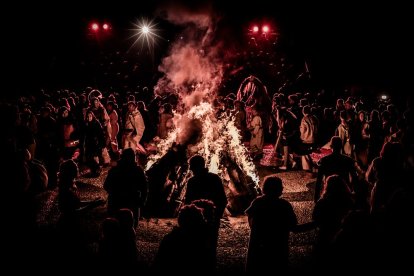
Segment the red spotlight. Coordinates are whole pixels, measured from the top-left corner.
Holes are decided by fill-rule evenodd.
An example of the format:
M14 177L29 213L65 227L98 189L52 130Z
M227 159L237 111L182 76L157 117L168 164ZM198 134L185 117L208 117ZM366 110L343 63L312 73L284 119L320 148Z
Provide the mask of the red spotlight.
M94 31L98 31L99 29L99 25L96 23L92 23L91 25L91 29Z
M264 33L268 33L269 31L269 26L265 25L262 27L263 34Z
M257 33L259 31L259 27L258 26L254 26L252 29L254 33Z
M104 30L109 30L110 26L109 28L109 24L105 23L104 23L102 27Z

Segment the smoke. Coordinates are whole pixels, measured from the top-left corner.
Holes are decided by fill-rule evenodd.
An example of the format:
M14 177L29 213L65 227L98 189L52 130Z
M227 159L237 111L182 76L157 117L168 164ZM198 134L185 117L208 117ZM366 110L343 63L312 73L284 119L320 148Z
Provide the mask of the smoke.
M183 27L183 31L171 45L167 56L163 58L162 62L157 69L163 73L163 77L159 80L154 88L155 93L162 96L172 93L176 94L180 100L180 104L177 108L179 113L183 114L187 112L194 106L204 102L212 102L216 97L218 89L223 77L224 63L218 54L222 51L220 43L214 42L214 33L216 18L213 11L210 7L204 7L201 9L193 10L175 5L171 5L159 10L159 14L167 20L179 26ZM176 122L176 124L185 127L181 129L180 140L185 141L190 141L195 137L202 135L193 133L201 131L200 127L193 121ZM181 116L183 121L186 116Z
M213 15L213 11L210 5L199 6L192 9L187 6L180 5L176 3L171 3L167 4L159 9L158 13L167 20L177 25L186 25L193 24L199 29L207 28L212 25Z
M199 119L192 119L185 117L183 117L183 119L179 121L179 123L178 127L182 129L182 131L178 134L177 139L177 143L183 145L194 145L200 142L202 137L203 132L203 128L202 123Z
M219 43L213 43L214 33L214 14L211 8L207 7L197 10L193 10L175 5L170 5L159 11L163 17L173 23L184 27L183 33L172 44L170 48L169 53L162 61L158 68L164 75L158 82L153 90L158 94L163 96L167 93L177 93L184 104L187 110L207 97L211 100L216 93L223 76L223 63L217 54L221 51Z
M157 154L150 156L147 165L147 170L162 157L175 142L186 147L188 155L199 154L205 158L207 166L210 172L217 173L224 178L228 173L226 166L222 164L222 156L227 156L242 168L245 176L249 178L257 185L259 181L255 166L249 156L247 149L243 144L238 130L234 122L234 118L231 114L221 113L217 117L214 102L217 98L218 91L223 79L227 58L232 58L228 54L230 48L222 46L226 43L218 37L215 29L218 19L210 8L199 10L191 10L175 6L159 11L163 17L173 23L181 26L184 30L171 45L168 54L162 61L158 68L163 75L154 88L155 93L162 97L173 94L179 99L179 104L175 107L173 120L175 126L169 133L167 138L157 142ZM228 39L230 35L226 33Z

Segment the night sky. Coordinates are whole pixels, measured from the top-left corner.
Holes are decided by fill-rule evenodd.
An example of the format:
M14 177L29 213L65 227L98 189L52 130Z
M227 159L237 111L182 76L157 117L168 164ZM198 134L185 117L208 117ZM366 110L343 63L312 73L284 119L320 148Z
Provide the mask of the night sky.
M365 5L351 4L347 1L320 5L292 3L288 5L272 3L273 8L261 1L253 1L248 7L237 3L237 11L233 4L223 4L219 1L190 4L197 1L187 1L186 5L191 9L198 10L210 6L221 19L220 26L235 39L240 39L249 23L255 20L270 20L277 25L284 44L284 50L290 54L308 61L313 78L322 86L361 85L379 87L396 91L408 87L412 69L412 32L413 20L408 8L395 3ZM150 18L161 4L157 1L142 5L139 0L135 5L125 4L118 1L112 5L100 4L85 6L81 4L47 8L37 5L33 7L15 7L10 9L11 18L2 18L3 38L3 55L2 70L5 74L5 83L6 93L31 89L44 85L47 75L58 69L63 80L70 79L70 74L77 75L73 71L74 65L90 42L85 34L88 23L93 19L101 20L106 19L114 25L114 31L118 38L130 27L130 22L136 18L143 16ZM174 38L173 27L161 24L166 38ZM117 39L117 43L125 48L131 42L124 39ZM165 50L161 48L157 56L161 57ZM61 69L67 63L67 71Z

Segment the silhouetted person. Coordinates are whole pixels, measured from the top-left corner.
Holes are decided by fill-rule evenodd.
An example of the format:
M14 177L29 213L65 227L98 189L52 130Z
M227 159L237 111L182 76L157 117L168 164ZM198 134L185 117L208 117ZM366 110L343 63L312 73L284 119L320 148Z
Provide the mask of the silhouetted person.
M246 211L251 229L246 264L246 272L250 275L270 275L271 273L286 272L288 267L289 245L289 232L295 230L297 223L297 219L292 206L288 201L280 198L282 194L283 188L282 180L274 176L270 176L265 179L263 186L263 191L264 195L257 197Z
M128 266L135 265L137 262L138 252L136 244L136 233L135 228L134 215L132 211L126 208L124 208L117 211L116 216L119 222L120 226L120 247L121 251L120 253L122 257L122 263Z
M366 179L374 186L371 192L370 205L371 203L371 212L377 212L382 210L386 205L395 191L402 187L402 184L406 178L404 170L404 154L402 146L400 143L388 142L384 144L379 157L375 158L371 163L366 173Z
M208 248L210 253L209 257L211 258L211 267L215 267L216 263L217 245L219 233L219 228L217 228L215 215L216 209L214 203L210 200L203 199L199 199L192 202L195 206L202 209L202 212L206 222L205 237L206 241L206 245Z
M65 263L77 262L86 262L88 255L88 251L86 237L84 231L84 225L81 220L81 214L85 211L103 204L104 202L100 197L93 200L81 200L80 195L75 180L78 175L78 168L75 162L72 159L64 161L60 166L59 173L59 185L58 202L61 215L58 226L60 237L58 251L54 257L58 257L57 261Z
M116 167L112 168L109 172L104 184L104 188L108 193L108 212L113 213L122 208L127 208L133 211L134 215L134 223L136 227L139 219L140 208L143 207L146 201L148 190L148 186L147 179L143 170L140 166L137 165L135 151L131 148L127 148L122 153L121 158Z
M89 167L91 171L90 176L93 177L98 177L100 174L100 167L96 159L102 154L102 150L105 146L105 140L104 131L100 123L92 111L87 111L85 120L84 137L84 146L86 162Z
M209 250L207 246L205 229L206 223L202 213L202 209L192 204L183 206L180 211L178 217L178 226L165 236L160 243L159 249L155 259L155 271L161 275L167 273L170 275L197 275L202 274L207 275L211 275L214 268L211 265L209 257Z
M336 234L339 230L343 219L354 207L354 201L350 189L344 180L338 175L331 175L326 180L323 195L317 202L314 208L313 215L313 219L319 229L317 242L315 247L315 251L318 263L321 269L329 263L329 254L330 246Z
M414 211L414 191L412 183L413 174L411 169L411 175L407 175L406 180L402 180L401 187L395 191L386 204L383 217L384 227L384 232L377 242L382 246L377 255L378 259L374 261L381 264L380 267L389 270L396 271L396 274L403 274L407 271L411 270L412 266L412 249L414 245L414 227L411 218Z
M344 218L340 229L335 236L332 243L332 267L341 271L341 274L345 272L354 273L355 271L368 272L372 272L376 270L372 267L374 263L373 263L376 247L381 247L380 242L374 243L375 232L372 221L367 211L357 210L349 212ZM338 271L331 271L334 274Z
M189 161L190 170L193 172L193 177L189 179L186 192L185 199L186 204L190 203L195 200L200 199L206 199L211 200L214 204L216 208L215 221L218 228L219 226L220 220L222 217L227 204L227 200L221 178L216 174L208 172L207 168L205 166L205 161L203 157L199 155L194 155Z
M76 164L73 160L70 159L65 161L60 165L59 176L59 191L58 198L59 208L63 216L72 216L81 211L89 209L95 207L104 203L104 201L99 197L93 200L81 200L80 194L77 187L75 180L78 175L78 168Z
M331 147L333 151L330 155L321 158L317 177L315 190L314 201L317 202L320 197L322 188L322 182L324 177L326 178L333 174L337 174L353 189L354 184L357 180L357 174L355 165L355 161L351 158L345 155L341 154L342 144L341 138L337 136L333 136L331 139Z
M109 268L114 269L112 268L118 267L121 262L121 255L120 257L121 249L121 244L120 240L121 236L121 230L119 221L115 218L110 217L105 219L102 223L101 228L101 238L99 242L99 260L101 261L101 265L105 268Z

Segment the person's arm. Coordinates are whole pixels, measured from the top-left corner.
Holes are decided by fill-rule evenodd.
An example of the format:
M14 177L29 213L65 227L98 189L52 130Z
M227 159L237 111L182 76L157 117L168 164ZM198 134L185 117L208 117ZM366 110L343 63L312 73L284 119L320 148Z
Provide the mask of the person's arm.
M314 221L309 221L311 222L302 223L304 224L299 224L293 227L291 231L295 233L300 233L309 231L315 229L317 225L316 224Z
M91 200L84 200L80 201L79 207L76 210L76 212L84 212L88 210L92 209L101 205L105 204L106 200L100 197L98 197Z
M322 161L320 166L319 167L316 181L315 186L314 202L317 202L319 199L321 194L322 188L323 177L325 172L324 173L324 168L325 166L323 160L320 161Z
M372 185L376 180L376 160L378 159L374 159L369 166L366 172L365 177L366 181Z
M189 204L194 200L195 200L193 193L193 184L194 180L193 179L189 179L186 190L184 201L185 204Z
M245 210L245 214L247 214L248 218L249 227L251 228L253 223L253 217L254 217L257 204L256 205L256 200L253 200L250 206Z
M141 192L141 198L140 198L142 206L143 205L145 205L147 200L149 186L148 185L148 181L146 176L143 170L141 170L140 173L140 178L142 182L141 185L142 185L140 190Z

